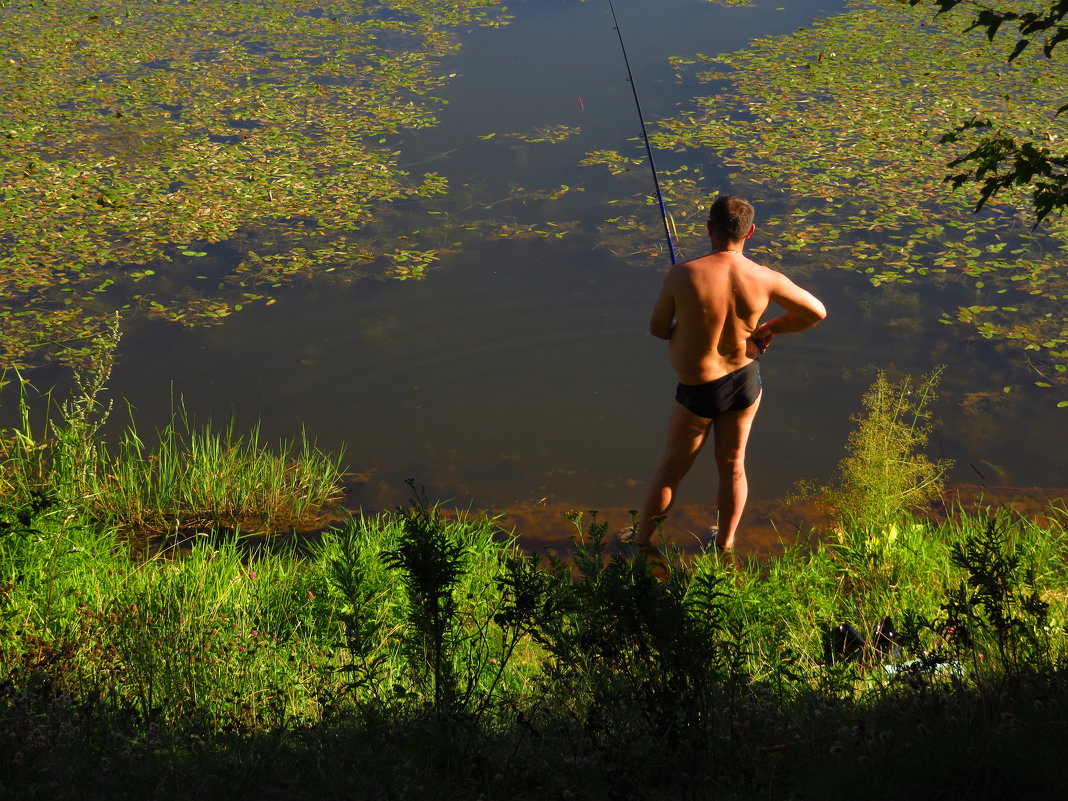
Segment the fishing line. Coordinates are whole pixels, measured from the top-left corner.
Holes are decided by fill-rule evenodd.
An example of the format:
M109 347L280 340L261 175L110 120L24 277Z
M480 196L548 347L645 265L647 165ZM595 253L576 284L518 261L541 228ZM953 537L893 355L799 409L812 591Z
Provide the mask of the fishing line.
M654 161L653 153L649 140L639 99L624 42L612 0L608 0L615 28L619 41L641 127L642 135L653 179L656 194L664 227L664 231L672 264L677 264L677 256L674 245L673 236L674 223L667 211Z

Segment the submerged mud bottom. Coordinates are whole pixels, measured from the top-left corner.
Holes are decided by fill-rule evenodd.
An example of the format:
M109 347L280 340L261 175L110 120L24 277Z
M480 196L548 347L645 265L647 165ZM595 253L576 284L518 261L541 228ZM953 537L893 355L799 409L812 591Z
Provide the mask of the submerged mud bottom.
M747 506L739 532L736 548L739 555L762 558L781 554L786 546L813 543L833 529L833 522L826 509L812 503L791 503L780 501L751 501ZM1042 525L1050 525L1050 508L1068 509L1068 489L1005 487L985 487L973 485L956 485L946 490L942 502L923 512L931 520L938 521L959 512L978 513L1007 508ZM515 531L522 549L535 553L551 552L563 559L569 555L578 530L568 513L582 512L581 527L585 532L593 518L590 511L576 506L538 504L534 505L513 505L496 511L502 530ZM685 505L674 508L662 526L662 541L686 553L699 553L711 543L710 527L717 521L714 505ZM631 515L626 508L602 508L596 510L596 520L608 524L608 553L617 552L614 533L631 526Z
M553 555L563 559L570 558L576 538L586 535L592 522L607 523L606 553L610 555L627 552L617 541L615 534L632 526L631 510L623 507L599 507L550 503L516 504L480 512L443 506L445 517L484 514L495 519L503 538L515 535L518 546L528 553ZM813 502L750 501L746 507L735 550L742 557L766 558L776 556L792 545L813 545L834 530L834 522L827 509ZM941 501L920 513L935 523L961 512L976 514L1008 509L1043 526L1051 526L1068 516L1068 488L989 487L960 484L947 489ZM346 476L346 499L340 504L323 510L319 518L272 533L246 533L243 539L250 552L270 542L290 541L299 554L325 532L342 525L354 515L372 517L393 507L370 508L360 491L363 477ZM675 506L662 525L657 542L686 554L698 554L710 547L717 517L715 505L694 504ZM142 543L146 552L176 549L181 552L206 535L202 530L187 530L168 537L153 537Z

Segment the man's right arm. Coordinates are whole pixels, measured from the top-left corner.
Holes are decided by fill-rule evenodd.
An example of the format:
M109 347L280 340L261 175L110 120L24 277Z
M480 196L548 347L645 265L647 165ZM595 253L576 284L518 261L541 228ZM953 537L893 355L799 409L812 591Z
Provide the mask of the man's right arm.
M812 294L796 285L781 273L776 273L769 294L770 299L786 309L786 313L759 325L751 336L761 353L765 351L777 334L800 332L812 327L825 318L827 314L824 304Z
M650 320L650 332L653 336L667 340L671 338L675 328L675 306L674 295L671 286L674 275L674 267L665 277Z

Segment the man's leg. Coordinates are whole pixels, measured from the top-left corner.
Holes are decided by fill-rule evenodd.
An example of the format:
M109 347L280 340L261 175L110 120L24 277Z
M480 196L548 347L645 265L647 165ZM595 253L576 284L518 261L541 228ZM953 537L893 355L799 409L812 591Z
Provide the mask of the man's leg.
M712 420L695 415L676 403L671 414L665 447L655 472L639 515L636 533L639 547L648 548L656 525L653 519L664 514L671 508L678 485L689 470L705 442L711 429Z
M717 498L719 514L719 529L715 543L724 550L733 548L735 536L747 498L748 489L745 468L745 452L750 430L761 400L762 393L753 404L745 409L721 414L714 421L714 448L719 480Z

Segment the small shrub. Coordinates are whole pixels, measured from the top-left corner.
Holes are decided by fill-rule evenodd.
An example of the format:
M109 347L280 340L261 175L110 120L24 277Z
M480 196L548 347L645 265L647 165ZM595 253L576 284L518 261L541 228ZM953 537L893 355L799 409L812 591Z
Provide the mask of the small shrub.
M689 749L706 754L716 734L717 699L731 692L732 682L740 674L739 632L731 627L724 611L726 577L721 569L708 563L702 571L692 571L678 559L641 554L634 558L606 555L603 541L608 527L595 516L585 532L577 515L573 517L581 535L573 556L577 575L572 578L569 566L557 561L551 566L555 579L545 604L537 611L532 634L546 652L544 667L549 684L548 693L583 722L583 730L596 748L613 750L625 759L634 749Z
M891 383L882 371L862 398L865 414L853 418L857 425L847 440L847 454L840 463L838 482L825 492L841 528L865 533L869 537L885 530L908 512L940 499L949 462L932 463L921 451L926 444L930 431L928 406L934 398L942 370L937 369L914 383L910 376Z
M400 574L407 597L409 634L405 639L406 651L413 674L422 683L429 683L432 688L434 707L440 714L454 708L458 695L457 681L454 670L453 653L459 636L455 592L464 568L466 548L446 531L436 508L428 506L424 499L417 496L412 506L400 512L402 532L394 549L383 554L386 564Z
M989 520L984 527L950 548L950 557L954 565L966 571L966 578L950 591L933 624L928 626L954 655L967 657L974 671L985 673L995 671L1009 680L1017 681L1024 673L1053 670L1056 660L1047 627L1050 607L1037 590L1034 571L1024 567L1018 550L995 520Z

